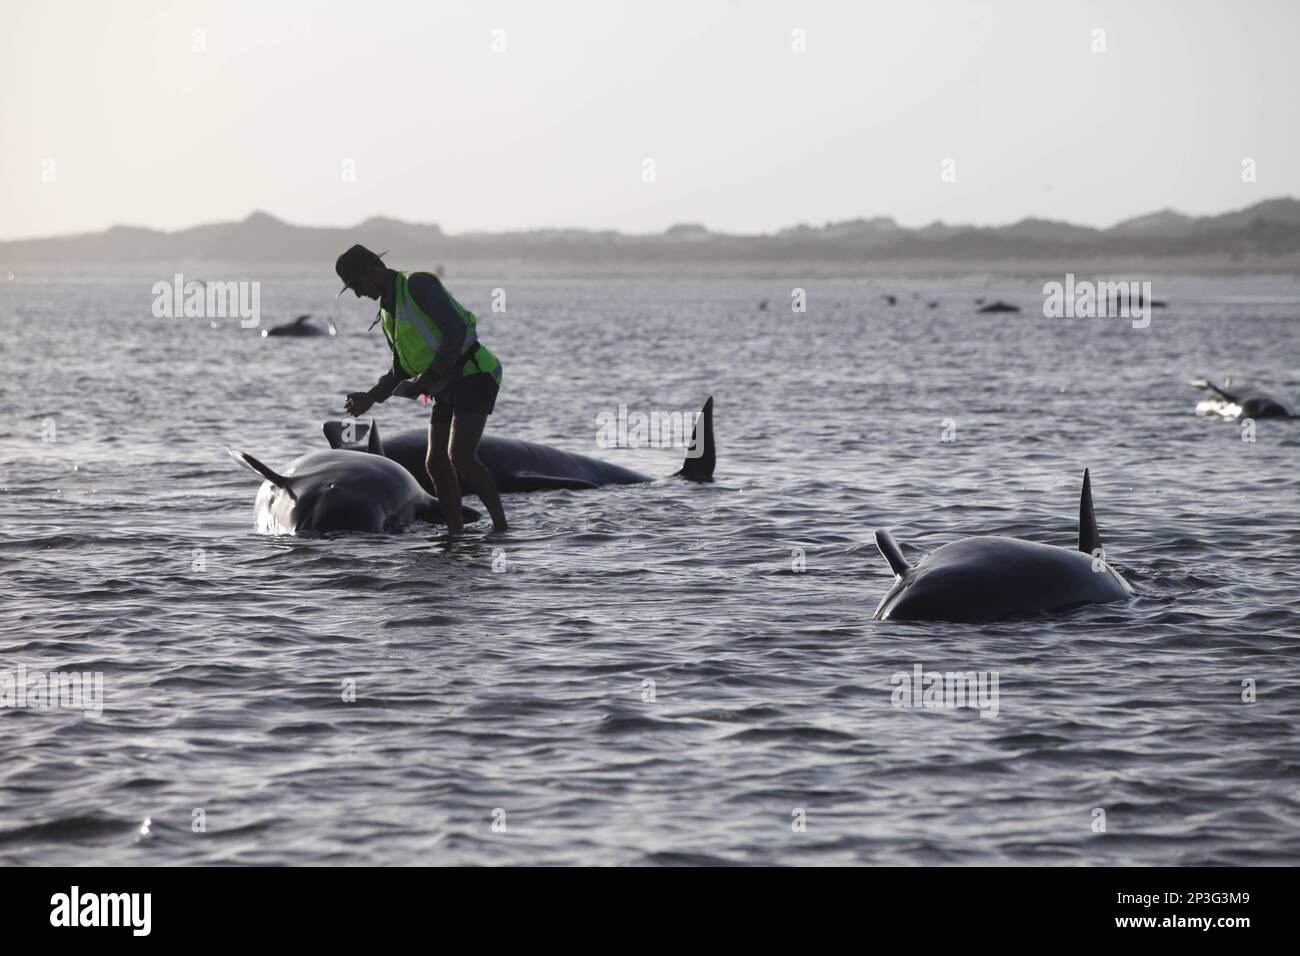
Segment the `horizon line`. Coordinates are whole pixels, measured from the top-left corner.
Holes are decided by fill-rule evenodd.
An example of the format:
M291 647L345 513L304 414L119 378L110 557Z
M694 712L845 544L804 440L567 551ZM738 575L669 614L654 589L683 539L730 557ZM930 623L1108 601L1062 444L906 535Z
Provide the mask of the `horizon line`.
M658 231L631 232L609 227L545 226L494 231L474 230L447 233L439 223L404 219L380 213L374 213L351 225L328 225L294 222L262 209L254 209L240 218L211 220L171 229L121 222L96 230L4 238L0 238L0 244L74 238L105 234L115 229L137 229L169 235L207 226L242 223L260 215L295 228L342 230L357 229L374 220L387 220L409 226L436 228L449 238L468 236L505 236L541 232L615 233L622 236L647 238L664 235L673 229L685 226L699 228L713 236L739 238L769 238L797 228L824 229L833 225L880 220L888 220L901 230L918 230L938 225L951 228L994 229L1004 228L1026 222L1045 222L1102 232L1135 220L1163 214L1171 214L1190 219L1203 219L1242 211L1269 202L1298 200L1296 196L1284 194L1264 198L1243 206L1202 214L1192 214L1168 207L1128 216L1107 226L1081 225L1066 219L1056 219L1033 215L1003 223L948 223L939 218L920 225L907 225L888 214L864 215L836 220L827 220L818 225L803 221L769 231L752 233L718 231L698 221L678 221Z

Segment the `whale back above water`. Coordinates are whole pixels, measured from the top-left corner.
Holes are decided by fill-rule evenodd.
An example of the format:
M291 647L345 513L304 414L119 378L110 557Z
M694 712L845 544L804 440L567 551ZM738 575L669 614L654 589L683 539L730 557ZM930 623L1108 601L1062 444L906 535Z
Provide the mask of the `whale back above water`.
M1092 504L1089 475L1086 470L1080 500L1079 540L1076 550L1000 536L972 537L944 545L912 566L887 530L876 531L877 545L896 576L895 583L874 612L876 620L932 620L958 622L982 622L1038 612L1056 611L1079 605L1123 600L1134 593L1129 583L1104 560Z
M538 443L484 435L479 446L479 458L492 475L500 493L565 489L578 490L650 482L655 478L620 465ZM323 432L332 449L363 451L384 456L400 464L431 494L435 489L426 467L428 429L412 429L381 438L373 419L368 422L354 421L329 421L324 423ZM675 475L695 482L711 482L716 462L712 422L712 397L697 416L693 431L692 448L700 448L700 455L686 458L682 468Z
M1019 307L1013 304L999 300L989 304L983 305L976 311L980 314L1009 313L1017 313L1021 311Z
M1230 377L1221 388L1207 379L1195 379L1188 383L1207 391L1208 397L1197 403L1196 414L1204 416L1216 416L1228 419L1297 418L1294 408L1284 401L1258 389L1242 384L1233 385Z
M322 328L309 322L311 314L298 315L293 321L262 330L262 337L306 337L327 335L332 336L337 336L337 328L332 319L326 318L328 329Z
M282 472L277 472L247 453L227 449L235 460L264 479L255 501L255 521L258 531L274 534L319 534L335 532L390 532L416 520L442 522L440 503L429 495L407 471L385 457L320 449L297 458ZM481 517L474 509L462 508L464 520L469 523Z

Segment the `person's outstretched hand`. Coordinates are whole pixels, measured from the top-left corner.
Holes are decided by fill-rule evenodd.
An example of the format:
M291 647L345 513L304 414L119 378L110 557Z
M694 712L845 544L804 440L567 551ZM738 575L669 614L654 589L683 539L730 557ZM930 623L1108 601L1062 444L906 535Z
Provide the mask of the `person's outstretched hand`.
M367 410L371 408L374 403L368 393L364 392L355 392L347 394L345 401L345 409L349 415L355 418L359 417L365 414Z

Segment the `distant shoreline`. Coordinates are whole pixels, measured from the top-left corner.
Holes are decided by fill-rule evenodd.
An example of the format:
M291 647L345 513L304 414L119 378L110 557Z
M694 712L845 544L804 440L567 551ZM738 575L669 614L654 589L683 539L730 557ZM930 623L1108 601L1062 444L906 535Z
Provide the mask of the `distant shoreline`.
M390 251L389 262L397 267L431 269L451 277L544 278L696 277L701 278L1043 276L1300 275L1300 200L1287 197L1263 200L1238 211L1197 218L1166 210L1131 219L1104 230L1033 218L997 228L934 223L920 228L901 227L888 217L849 220L749 236L714 233L700 225L680 224L654 235L630 235L607 231L548 229L524 232L446 234L437 225L373 218L351 227L326 228L297 226L260 211L239 221L207 224L173 232L118 226L103 232L0 242L0 274L171 276L177 272L216 279L260 275L332 277L335 258L353 243Z
M640 263L502 259L447 259L437 263L394 260L396 266L407 269L440 267L447 279L664 279L673 278L774 280L778 279L937 278L1051 278L1065 275L1157 277L1162 276L1300 276L1300 254L1284 257L1235 261L1227 257L1168 258L1057 258L1032 261L984 261L876 260L852 263L842 261L690 262L661 261ZM167 262L86 262L75 264L54 262L0 263L0 281L12 272L14 279L49 278L117 278L157 281L181 273L188 279L316 278L334 283L332 259L311 263L259 263L196 260Z

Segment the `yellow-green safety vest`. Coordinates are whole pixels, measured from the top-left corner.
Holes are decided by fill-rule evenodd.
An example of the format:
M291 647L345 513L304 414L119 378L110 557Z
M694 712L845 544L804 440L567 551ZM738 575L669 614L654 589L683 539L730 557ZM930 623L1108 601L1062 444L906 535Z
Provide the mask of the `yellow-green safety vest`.
M419 375L428 369L440 351L443 335L440 326L423 311L411 296L408 288L409 272L397 272L395 282L395 314L381 308L380 317L381 327L392 346L402 369L411 377ZM462 354L473 352L477 343L476 316L457 301L433 273L425 273L435 280L466 327L466 335L461 347ZM501 378L500 363L486 347L479 347L475 356L463 365L463 374L469 375L480 371L492 374L499 385Z

